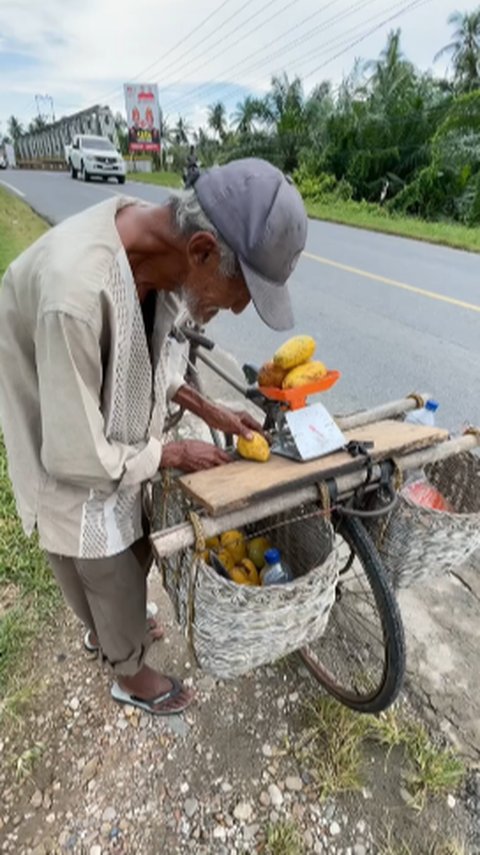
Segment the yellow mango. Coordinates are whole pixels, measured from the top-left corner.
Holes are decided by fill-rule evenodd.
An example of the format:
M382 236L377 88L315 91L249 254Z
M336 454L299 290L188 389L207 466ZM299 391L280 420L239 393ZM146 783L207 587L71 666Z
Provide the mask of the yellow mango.
M210 550L206 550L200 553L200 557L204 562L208 564L210 561Z
M219 551L218 555L218 559L228 573L232 570L235 565L235 559L227 549L224 549Z
M247 551L248 557L256 566L257 570L261 570L265 564L264 553L272 547L268 539L264 537L257 537L251 539L247 544Z
M243 567L239 566L235 566L229 573L230 579L238 584L248 585L252 586L257 583L251 581L248 576L246 571Z
M246 558L242 560L241 565L246 575L248 580L251 584L258 585L260 584L260 581L257 569L254 563L250 559Z
M301 387L317 381L324 377L327 373L327 368L322 362L314 361L309 363L299 366L291 370L286 376L283 382L283 389L287 390Z
M282 388L282 382L285 377L287 370L277 365L272 361L271 361L264 364L259 371L258 380L258 385L264 387Z
M244 535L240 531L232 530L222 534L220 538L222 549L227 551L230 555L233 561L233 564L238 564L246 557L247 553L245 539Z
M265 462L269 460L270 456L270 448L266 439L260 433L254 433L252 439L248 440L242 436L238 437L237 444L237 451L243 458L259 462Z
M273 358L274 364L287 371L305 363L310 360L314 353L316 348L316 343L312 336L300 335L290 339L281 346L275 353Z
M205 544L207 549L211 549L215 551L219 550L221 545L220 543L220 539L218 536L214 536L206 539Z

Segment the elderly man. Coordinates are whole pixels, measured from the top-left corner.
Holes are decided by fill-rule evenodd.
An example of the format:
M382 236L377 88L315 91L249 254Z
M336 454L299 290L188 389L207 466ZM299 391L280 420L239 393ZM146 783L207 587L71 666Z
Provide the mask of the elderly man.
M159 715L179 713L189 705L192 695L177 679L162 675L144 663L150 641L162 632L146 614L146 577L151 559L141 500L142 487L159 469L172 468L189 472L230 462L227 453L200 441L163 442L163 429L167 403L171 399L201 417L212 428L247 436L256 425L248 416L235 414L201 397L170 371L171 331L182 305L194 320L205 325L221 308L240 314L252 299L261 319L277 331L292 327L292 314L286 284L306 241L307 221L300 195L282 173L264 161L249 158L207 171L198 178L193 188L173 197L162 207L118 196L63 222L45 235L17 259L6 272L0 295L0 413L17 505L26 533L36 530L65 598L87 629L86 642L90 649L98 648L114 673L113 697Z

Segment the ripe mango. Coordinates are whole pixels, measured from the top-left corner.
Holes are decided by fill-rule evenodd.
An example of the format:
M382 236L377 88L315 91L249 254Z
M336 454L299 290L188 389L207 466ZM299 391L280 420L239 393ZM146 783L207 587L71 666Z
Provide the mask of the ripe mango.
M255 582L251 581L248 577L246 570L241 566L234 566L229 573L230 579L238 584L240 584L252 586L256 584Z
M322 362L314 361L309 363L299 366L291 370L286 376L283 382L283 389L293 389L301 387L317 381L327 374L327 368Z
M275 353L273 358L274 364L287 371L305 363L310 360L314 353L316 348L316 342L311 336L301 335L290 339L281 346Z
M228 550L224 549L218 553L218 559L228 573L232 570L235 565L235 559Z
M264 387L282 388L282 383L286 375L287 371L274 363L273 360L264 364L260 369L258 376L258 385Z
M265 462L269 460L270 456L270 448L266 439L260 433L254 433L252 439L248 440L240 435L237 441L237 451L243 458L259 462Z
M220 543L220 539L218 536L214 536L206 539L205 544L207 549L211 549L215 551L219 550L221 545Z
M233 529L222 534L220 538L222 549L228 552L233 562L233 565L238 564L247 556L246 544L244 535L239 531ZM219 553L219 557L221 561L220 555L223 553Z
M248 557L242 560L240 567L244 570L248 580L251 584L258 585L260 584L260 581L257 569L254 563Z
M257 537L251 539L247 544L247 551L248 557L256 566L257 570L261 570L265 563L264 552L271 548L271 545L268 539L264 537Z

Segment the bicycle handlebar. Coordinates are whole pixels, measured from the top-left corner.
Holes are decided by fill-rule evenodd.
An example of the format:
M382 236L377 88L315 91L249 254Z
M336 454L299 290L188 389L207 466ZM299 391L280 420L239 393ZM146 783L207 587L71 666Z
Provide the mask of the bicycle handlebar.
M198 346L200 346L210 351L214 349L215 345L214 341L208 338L194 329L184 326L181 330L182 334L192 343Z

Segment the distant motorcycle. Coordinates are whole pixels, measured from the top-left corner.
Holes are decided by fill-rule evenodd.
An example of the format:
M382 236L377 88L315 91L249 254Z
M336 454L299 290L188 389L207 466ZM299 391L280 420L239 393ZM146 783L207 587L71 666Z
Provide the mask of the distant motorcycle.
M197 161L189 162L183 172L183 185L184 189L188 189L192 187L200 174L200 168Z

